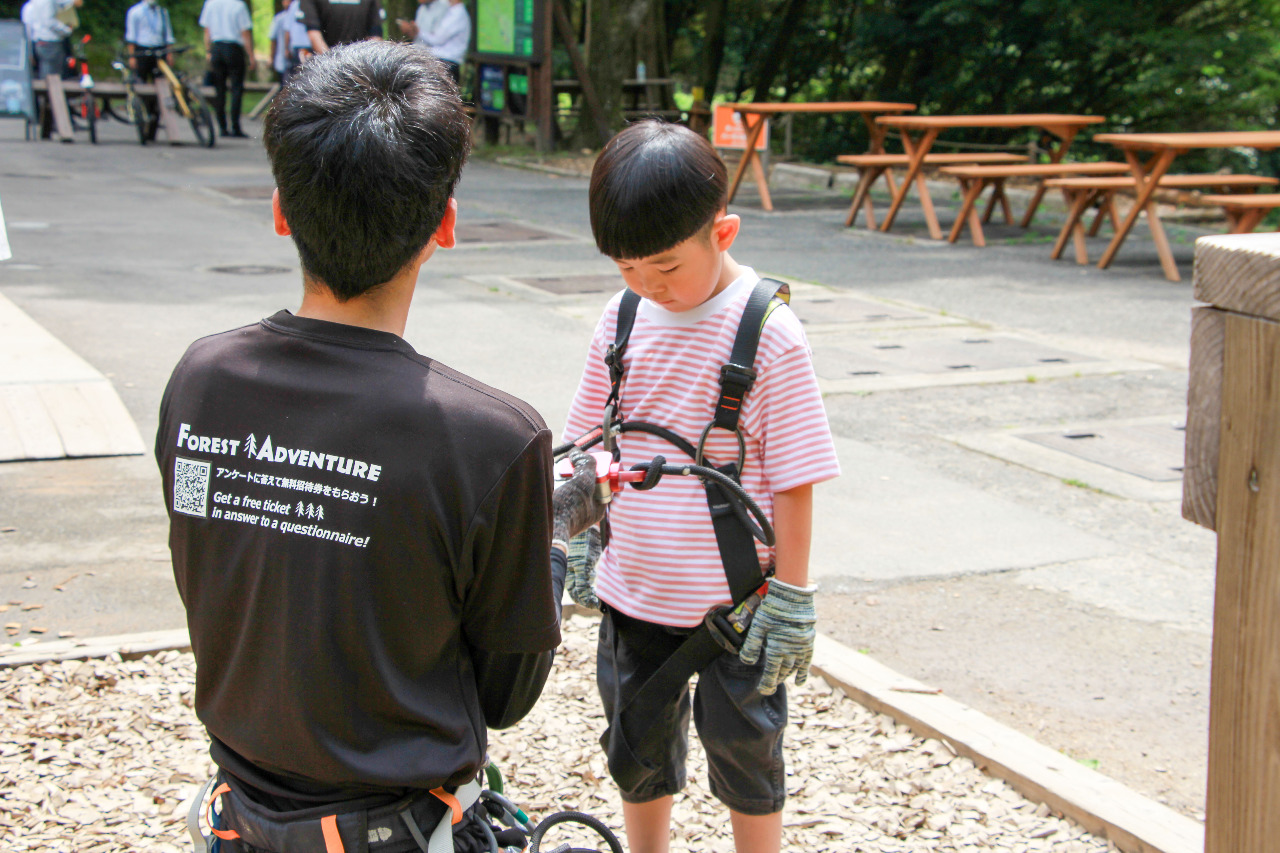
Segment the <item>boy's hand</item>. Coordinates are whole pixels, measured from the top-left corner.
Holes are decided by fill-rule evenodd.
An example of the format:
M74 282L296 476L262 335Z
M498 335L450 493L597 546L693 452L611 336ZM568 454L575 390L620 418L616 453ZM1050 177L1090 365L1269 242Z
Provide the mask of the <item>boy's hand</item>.
M568 540L566 585L569 591L571 599L577 604L591 610L600 611L600 603L595 593L595 568L601 553L600 536L597 527L591 527L585 532Z
M807 677L814 647L816 615L813 600L816 586L800 588L775 579L769 580L769 589L752 621L745 641L739 655L743 663L756 664L763 649L765 665L758 687L760 694L769 695L775 692L778 684L794 673L796 686L803 684Z
M573 464L574 472L571 478L555 490L553 497L553 539L566 543L571 539L599 522L604 516L606 506L597 499L597 464L594 457L574 447L569 457Z

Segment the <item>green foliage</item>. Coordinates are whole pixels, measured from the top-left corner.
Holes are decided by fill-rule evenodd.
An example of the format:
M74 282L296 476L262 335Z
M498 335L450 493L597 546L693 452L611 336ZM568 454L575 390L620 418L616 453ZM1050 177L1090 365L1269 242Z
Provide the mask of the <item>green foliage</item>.
M1103 115L1107 131L1264 129L1277 126L1277 103L1280 98L1280 35L1277 0L827 0L730 0L726 52L718 87L736 99L809 101L875 99L914 102L923 113L1067 112ZM866 132L858 116L797 116L794 137L798 154L817 161L866 148ZM701 33L696 8L682 0L666 0L673 74L691 79L698 68ZM1268 157L1259 163L1244 152L1209 153L1179 166L1207 168L1223 165L1274 172ZM1032 137L982 130L948 133L945 140L992 143L1027 142ZM1107 152L1081 138L1075 156L1098 156Z

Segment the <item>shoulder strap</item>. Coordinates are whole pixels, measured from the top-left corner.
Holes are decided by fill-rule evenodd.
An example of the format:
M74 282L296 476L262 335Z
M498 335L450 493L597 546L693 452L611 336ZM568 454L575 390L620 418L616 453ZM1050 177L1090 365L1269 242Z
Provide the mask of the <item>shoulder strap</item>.
M624 370L623 359L641 297L628 288L623 294L619 305L615 338L614 342L607 348L604 359L610 373L611 389L609 397L606 402L606 406L613 406L616 411L620 396L621 382Z
M736 431L743 399L756 380L754 363L760 337L767 318L778 305L789 302L790 293L788 284L764 277L756 285L743 310L728 364L721 366L721 393L716 405L713 422L716 427L731 431Z

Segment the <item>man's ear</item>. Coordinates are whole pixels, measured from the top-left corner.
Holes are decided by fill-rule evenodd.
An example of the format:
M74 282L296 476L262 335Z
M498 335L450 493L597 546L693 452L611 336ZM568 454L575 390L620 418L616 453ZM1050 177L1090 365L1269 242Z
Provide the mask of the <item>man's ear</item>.
M437 246L447 249L452 249L456 245L455 231L457 215L457 204L456 199L451 197L448 202L444 216L439 226L433 235L433 239Z
M723 210L714 219L712 232L714 242L718 251L725 252L731 247L739 232L741 221L739 216L735 214L729 214Z
M272 210L275 232L281 236L290 236L291 232L280 206L279 192L278 188L274 190L272 198Z

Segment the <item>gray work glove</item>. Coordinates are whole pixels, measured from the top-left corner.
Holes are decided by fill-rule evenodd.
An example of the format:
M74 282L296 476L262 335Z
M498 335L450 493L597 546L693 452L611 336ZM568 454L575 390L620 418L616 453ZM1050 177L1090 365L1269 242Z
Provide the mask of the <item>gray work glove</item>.
M803 684L807 677L814 647L816 616L813 599L817 586L800 588L775 579L769 580L769 588L753 618L739 656L742 663L755 664L764 650L765 665L757 690L764 695L774 694L778 684L794 673L796 686Z
M596 566L601 553L601 540L598 528L592 527L583 533L570 539L568 543L566 584L572 600L577 604L590 610L600 611L600 603L595 593Z
M604 517L605 505L597 498L596 461L592 456L576 448L569 452L574 470L573 476L556 489L553 496L553 540L568 544L571 539L599 522Z

